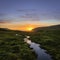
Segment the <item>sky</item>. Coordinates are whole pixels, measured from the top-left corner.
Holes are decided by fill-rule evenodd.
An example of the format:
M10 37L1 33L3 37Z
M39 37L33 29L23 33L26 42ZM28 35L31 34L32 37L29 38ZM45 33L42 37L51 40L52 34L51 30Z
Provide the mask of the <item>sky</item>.
M0 0L0 28L7 28L15 30L28 30L29 27L32 28L40 27L54 25L60 24L60 0Z

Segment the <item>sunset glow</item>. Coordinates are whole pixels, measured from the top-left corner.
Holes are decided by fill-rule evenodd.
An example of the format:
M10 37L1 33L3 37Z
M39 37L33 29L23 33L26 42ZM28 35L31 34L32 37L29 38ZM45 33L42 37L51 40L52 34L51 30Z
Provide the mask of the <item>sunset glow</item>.
M56 1L52 0L54 1L51 0L47 1L48 0L44 1L46 0L42 1L44 0L39 1L41 0L28 0L30 1L26 0L27 1L23 0L8 0L10 1L6 0L2 1L4 0L0 0L0 28L6 28L14 30L28 31L32 31L32 29L39 27L49 26L54 25L60 24L60 2L59 4L60 0L59 1L58 0L56 4Z
M29 27L28 26L27 31L32 31L32 29L35 29L33 27Z
M59 49L60 45L60 0L0 0L0 60L60 60L60 47ZM45 48L41 48L41 46L43 47ZM46 48L46 52L45 50ZM49 53L46 53L47 52Z
M37 23L35 24L26 24L14 23L15 24L11 23L7 23L3 24L5 23L0 24L1 29L2 28L6 28L10 29L15 30L27 31L31 31L35 28L39 27L50 26L55 24L53 24L49 23L51 24L46 23L42 23L42 22L38 24ZM23 22L22 21L22 23L23 23Z

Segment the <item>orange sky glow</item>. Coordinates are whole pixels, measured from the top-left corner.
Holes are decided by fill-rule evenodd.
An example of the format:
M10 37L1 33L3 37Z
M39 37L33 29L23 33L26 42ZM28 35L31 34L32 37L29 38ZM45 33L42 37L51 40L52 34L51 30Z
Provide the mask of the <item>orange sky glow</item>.
M46 23L34 24L21 24L17 23L19 24L7 23L3 24L5 23L1 24L0 25L1 28L6 28L14 30L18 30L25 31L30 31L35 28L39 27L48 26L53 25L51 24Z
M44 0L39 1L41 0L25 0L27 1L23 0L8 0L10 1L6 0L0 0L0 28L6 28L14 30L30 31L33 29L38 27L42 27L47 26L56 25L60 24L60 0L56 1L55 0L51 0L47 1L48 0L44 1L46 0L42 1Z

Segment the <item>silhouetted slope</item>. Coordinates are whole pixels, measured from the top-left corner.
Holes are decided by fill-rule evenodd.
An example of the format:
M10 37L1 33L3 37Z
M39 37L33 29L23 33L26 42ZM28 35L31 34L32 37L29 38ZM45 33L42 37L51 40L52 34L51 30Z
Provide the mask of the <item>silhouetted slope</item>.
M0 28L0 31L8 31L10 29L6 28Z
M60 25L53 25L53 26L41 27L40 27L33 29L33 31L37 31L44 30L60 30Z

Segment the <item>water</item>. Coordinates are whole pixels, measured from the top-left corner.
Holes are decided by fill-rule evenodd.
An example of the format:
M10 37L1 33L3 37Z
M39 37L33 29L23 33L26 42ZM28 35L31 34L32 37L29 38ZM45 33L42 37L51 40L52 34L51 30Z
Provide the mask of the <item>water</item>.
M27 38L24 38L24 42L25 42L30 45L30 48L33 48L33 52L34 50L37 56L37 60L52 60L51 56L45 52L47 51L43 49L41 49L39 44L33 42Z

